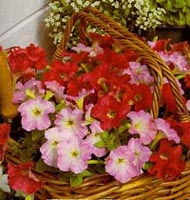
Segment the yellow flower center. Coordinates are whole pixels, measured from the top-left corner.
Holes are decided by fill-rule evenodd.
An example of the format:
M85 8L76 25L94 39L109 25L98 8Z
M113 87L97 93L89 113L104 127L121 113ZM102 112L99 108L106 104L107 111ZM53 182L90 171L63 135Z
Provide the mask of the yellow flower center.
M42 112L43 111L38 108L34 108L36 109L32 109L34 110L32 111L35 117L36 116L40 116Z

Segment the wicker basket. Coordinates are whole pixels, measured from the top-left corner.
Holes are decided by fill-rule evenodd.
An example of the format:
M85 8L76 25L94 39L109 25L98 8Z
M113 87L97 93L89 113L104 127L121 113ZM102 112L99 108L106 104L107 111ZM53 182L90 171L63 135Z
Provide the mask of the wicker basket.
M183 200L190 199L190 175L189 162L186 162L187 166L181 177L174 181L169 182L165 182L149 175L145 174L141 176L134 178L126 184L121 184L108 175L95 175L89 178L86 178L81 186L73 188L69 186L69 184L59 180L59 178L47 173L40 174L34 170L33 170L37 177L45 182L45 184L40 191L35 194L35 198L40 200L51 199L91 199L89 200L97 199L115 199L138 200ZM86 24L89 23L103 30L117 40L123 45L135 51L147 62L152 75L154 76L154 90L153 103L151 112L154 118L158 117L159 107L159 103L163 77L166 77L172 88L173 94L175 98L178 110L178 116L181 121L190 121L190 117L188 112L184 106L176 81L169 68L146 44L117 23L94 8L85 8L84 10L73 14L68 23L64 33L64 36L60 45L57 49L53 57L56 60L60 60L62 50L67 48L67 46L72 28L75 26L76 22L80 22L80 36L81 40L85 40L86 34ZM17 156L8 148L5 156L8 161L19 164L21 162ZM10 138L9 142L9 146L16 142Z

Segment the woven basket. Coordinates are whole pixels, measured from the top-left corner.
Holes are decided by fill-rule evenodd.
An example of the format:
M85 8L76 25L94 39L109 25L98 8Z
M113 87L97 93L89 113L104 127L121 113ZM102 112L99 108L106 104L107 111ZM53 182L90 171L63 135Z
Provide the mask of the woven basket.
M125 184L121 184L108 175L96 175L85 179L81 186L72 188L69 184L59 180L59 178L47 173L40 174L34 170L33 171L39 179L45 181L45 184L40 191L35 194L35 199L45 200L46 199L100 199L104 198L109 199L143 200L183 200L190 199L190 168L189 170L190 163L186 162L187 166L181 177L174 181L169 182L165 182L149 175L145 174L135 178ZM151 112L154 118L158 117L159 107L159 103L161 94L162 82L163 77L166 77L171 86L176 102L178 110L178 116L181 121L185 122L190 121L190 116L184 105L175 79L169 68L160 57L153 52L145 43L110 18L93 8L85 8L84 10L72 15L67 24L61 44L57 48L53 58L55 60L60 60L62 51L67 48L67 46L72 28L79 22L80 26L80 39L84 41L86 37L86 25L90 24L99 28L114 38L118 40L120 44L137 52L148 64L150 71L154 78L154 88L153 103ZM8 148L5 156L7 161L19 164L21 162L17 156ZM9 147L17 141L11 139L9 141Z

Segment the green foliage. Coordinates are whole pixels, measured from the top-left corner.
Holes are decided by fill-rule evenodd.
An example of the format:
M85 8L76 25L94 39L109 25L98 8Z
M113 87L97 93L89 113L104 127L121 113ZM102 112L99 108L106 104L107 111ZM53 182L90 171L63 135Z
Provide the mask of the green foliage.
M186 25L190 26L190 0L155 0L158 6L163 7L166 11L166 12L163 18L163 22L166 24L174 26L182 26Z
M32 131L34 132L27 133L26 132L24 137L20 139L18 144L15 143L11 148L12 148L12 152L16 153L14 154L18 154L22 157L22 161L30 161L37 158L39 153L39 148L44 141L44 132L42 131Z
M76 187L82 184L83 180L83 178L88 177L92 175L92 173L87 170L84 170L84 171L78 174L71 174L70 177L70 183L71 187Z
M104 131L101 135L101 140L99 142L95 143L95 146L101 148L105 147L109 150L111 151L112 150L120 146L121 144L120 140L119 135L114 132L109 133L105 131L105 133Z

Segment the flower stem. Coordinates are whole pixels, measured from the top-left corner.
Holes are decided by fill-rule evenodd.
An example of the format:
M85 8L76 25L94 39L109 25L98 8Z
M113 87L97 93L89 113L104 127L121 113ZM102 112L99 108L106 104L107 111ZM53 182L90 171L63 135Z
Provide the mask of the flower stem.
M90 160L89 159L88 164L104 164L104 161L100 160Z

